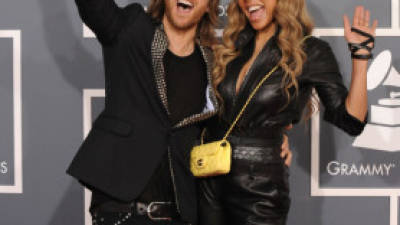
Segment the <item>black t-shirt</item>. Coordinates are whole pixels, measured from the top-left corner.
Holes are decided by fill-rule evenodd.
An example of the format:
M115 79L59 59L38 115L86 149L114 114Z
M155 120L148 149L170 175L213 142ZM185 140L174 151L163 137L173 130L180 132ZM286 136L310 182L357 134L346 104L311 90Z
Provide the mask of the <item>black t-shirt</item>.
M198 46L197 45L192 54L184 57L177 56L168 50L164 56L164 66L166 77L168 108L170 112L170 120L172 124L176 124L188 116L199 113L203 110L206 102L206 97L207 77L206 66ZM138 199L143 202L156 201L170 201L174 202L174 194L169 166L169 162L167 152L162 159L159 166L151 178L145 189Z
M170 119L173 125L187 117L194 114L199 113L203 110L206 100L205 93L207 84L206 67L201 54L200 50L197 46L192 54L184 57L177 56L167 49L167 51L164 57L164 64L166 76L168 104L168 106L170 113Z

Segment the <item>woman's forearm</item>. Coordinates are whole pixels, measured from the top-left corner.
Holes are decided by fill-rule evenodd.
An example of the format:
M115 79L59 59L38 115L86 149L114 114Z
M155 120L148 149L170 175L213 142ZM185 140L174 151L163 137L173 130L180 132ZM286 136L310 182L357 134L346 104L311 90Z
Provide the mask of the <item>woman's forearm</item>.
M353 59L352 76L351 84L349 93L346 100L346 108L349 114L350 114L361 121L364 121L368 110L367 83L367 74L368 60L363 60Z
M350 89L346 102L346 108L348 113L361 121L364 121L368 111L367 90L367 73L368 63L367 59L371 57L371 51L374 47L374 39L376 35L376 29L379 22L375 19L371 24L370 22L371 18L370 11L365 9L363 6L357 6L353 15L353 23L351 24L347 15L344 15L344 24L345 38L349 44L353 59L352 78Z

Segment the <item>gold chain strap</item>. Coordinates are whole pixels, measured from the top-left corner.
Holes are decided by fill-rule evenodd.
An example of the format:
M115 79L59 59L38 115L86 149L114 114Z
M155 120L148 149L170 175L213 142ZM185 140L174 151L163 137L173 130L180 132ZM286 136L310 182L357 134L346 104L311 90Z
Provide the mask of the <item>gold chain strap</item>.
M265 81L277 70L278 66L277 64L268 74L267 73L264 77L258 84L254 90L252 92L236 118L232 124L222 140L226 140L226 139L230 134L247 107L250 102L258 90ZM201 133L201 144L205 143L204 142L204 138L206 130L206 128L204 128Z
M246 102L239 113L236 118L233 122L228 130L222 140L226 140L232 131L243 114L248 105L258 90L265 81L278 69L278 65L276 65L269 73L265 75L263 79L260 81L256 87L252 92L248 98ZM205 143L204 142L204 138L206 130L206 128L205 127L202 131L201 136L201 144ZM311 36L305 36L302 41L303 42Z
M227 140L226 139L230 134L239 120L250 102L258 90L265 81L278 69L278 65L276 65L269 73L265 75L263 79L260 81L256 87L252 92L236 118L223 138L223 140ZM311 36L305 36L302 41L303 42L308 38Z
M233 122L229 129L226 133L223 139L224 141L228 137L239 120L243 114L248 105L258 90L265 81L278 69L278 66L275 66L268 74L264 76L264 77L258 84L252 92L248 98L246 102L239 113L236 118Z

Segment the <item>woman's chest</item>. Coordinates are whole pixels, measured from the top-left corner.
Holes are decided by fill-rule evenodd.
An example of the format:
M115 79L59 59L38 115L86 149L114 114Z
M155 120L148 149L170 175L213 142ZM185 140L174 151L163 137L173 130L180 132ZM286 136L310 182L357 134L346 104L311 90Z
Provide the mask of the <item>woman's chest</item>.
M238 90L237 86L240 73L240 69L234 67L239 65L234 64L227 67L227 73L224 80L218 85L218 90L224 102L225 110L224 114L229 118L232 118L237 115L246 103L248 101L249 103L246 109L246 114L256 115L263 114L263 116L272 116L285 111L301 108L301 102L310 97L311 87L302 79L301 75L297 77L298 87L298 91L296 96L296 89L292 87L285 90L284 73L282 69L278 69L270 74L269 74L275 65L266 65L259 67L250 68L248 72L244 77ZM252 93L254 93L253 97L251 98Z

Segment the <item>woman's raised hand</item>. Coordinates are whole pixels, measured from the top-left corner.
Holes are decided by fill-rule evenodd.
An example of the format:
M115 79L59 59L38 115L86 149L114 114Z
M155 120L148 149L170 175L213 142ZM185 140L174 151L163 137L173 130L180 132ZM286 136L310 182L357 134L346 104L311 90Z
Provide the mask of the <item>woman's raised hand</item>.
M376 37L376 29L379 21L375 19L371 25L371 18L370 11L365 9L363 6L357 6L354 11L353 22L350 26L350 21L347 15L343 15L344 25L344 33L346 40L350 43L359 44L369 40L371 36L372 37ZM357 54L367 54L371 51L362 48L357 51ZM373 48L373 40L367 44L368 47ZM360 32L356 32L352 31L352 28L355 28L355 30L359 30ZM361 31L365 33L364 36ZM370 35L370 37L367 36Z

